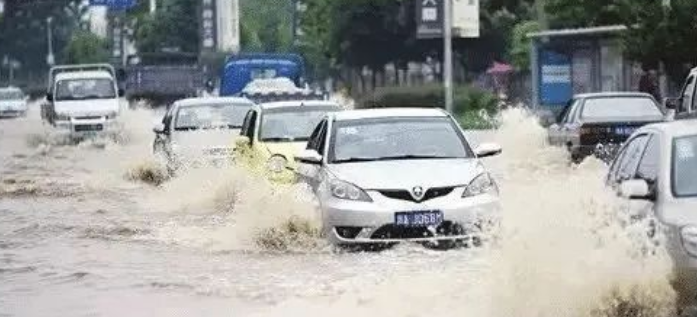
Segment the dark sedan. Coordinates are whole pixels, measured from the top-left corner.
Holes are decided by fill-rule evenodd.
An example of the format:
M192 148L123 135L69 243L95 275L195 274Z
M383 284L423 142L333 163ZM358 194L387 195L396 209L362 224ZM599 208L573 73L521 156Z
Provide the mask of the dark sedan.
M612 159L616 151L636 129L647 124L664 121L666 120L666 112L652 96L644 93L624 92L597 93L581 94L574 96L560 113L555 123L548 128L548 137L550 144L565 147L569 150L573 161L579 162L589 155L595 155L606 161Z

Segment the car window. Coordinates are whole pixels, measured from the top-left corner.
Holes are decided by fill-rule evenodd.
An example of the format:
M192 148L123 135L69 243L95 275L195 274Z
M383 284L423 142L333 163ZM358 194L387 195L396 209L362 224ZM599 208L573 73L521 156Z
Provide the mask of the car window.
M321 153L319 150L320 146L321 132L322 134L323 127L326 123L326 120L324 120L318 124L315 128L311 135L306 148L308 149L315 150L319 153Z
M607 97L589 98L584 102L581 117L585 119L629 118L646 117L662 117L663 115L659 107L653 99L649 97L635 96L623 97Z
M685 112L689 111L691 106L693 102L693 98L695 89L695 76L693 75L688 77L686 81L685 85L681 94L681 102L679 107L678 112Z
M351 162L357 160L372 160L422 158L469 158L474 156L464 138L450 118L442 117L395 117L391 118L359 119L336 122L332 128L331 144L328 153L330 162L335 163Z
M250 142L254 142L255 131L257 123L257 115L258 117L257 111L252 110L251 112L250 110L249 127L246 135L250 140Z
M674 139L672 143L672 168L671 175L672 179L671 186L673 195L677 197L693 197L697 196L697 135L691 135Z
M645 180L650 184L652 184L656 182L658 178L658 174L660 154L660 140L657 135L653 135L648 142L645 150L642 157L637 170L636 177L637 178Z
M579 111L578 112L580 100L576 99L571 105L570 111L568 112L567 116L564 121L566 123L571 123L575 122Z
M619 164L615 180L617 182L633 178L635 175L641 157L644 151L648 139L648 135L640 135L633 139L628 144Z
M323 155L325 154L327 133L328 129L328 123L326 120L325 122L322 126L318 142L318 153L319 153Z
M564 123L569 113L572 108L572 102L569 102L562 110L557 117L557 123L562 124Z

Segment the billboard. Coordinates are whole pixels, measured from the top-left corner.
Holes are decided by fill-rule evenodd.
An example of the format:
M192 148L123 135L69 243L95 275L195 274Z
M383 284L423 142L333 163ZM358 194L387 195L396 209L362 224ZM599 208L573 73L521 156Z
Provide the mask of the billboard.
M540 77L539 81L540 103L547 106L557 106L566 104L571 98L573 94L571 56L550 50L541 50L539 57Z
M453 7L453 36L467 38L478 38L480 35L480 19L479 0L452 0L453 2L452 9Z
M422 39L429 39L442 37L443 31L443 0L416 0L417 38Z
M89 6L105 6L110 9L117 10L124 10L132 8L137 4L137 0L89 0Z
M216 18L216 1L212 0L201 0L200 19L200 50L203 52L212 52L216 51L217 45Z

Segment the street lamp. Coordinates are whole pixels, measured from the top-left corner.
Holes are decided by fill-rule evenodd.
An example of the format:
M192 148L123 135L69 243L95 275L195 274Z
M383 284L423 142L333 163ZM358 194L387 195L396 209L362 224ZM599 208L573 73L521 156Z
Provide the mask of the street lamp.
M52 17L48 17L47 19L46 17L47 27L47 31L48 51L46 61L49 66L53 66L55 63L55 59L53 51L53 46L52 31L51 24L53 19Z
M444 0L443 7L444 11L443 24L444 56L443 57L443 79L445 98L445 108L449 113L453 113L453 78L452 37L452 0Z

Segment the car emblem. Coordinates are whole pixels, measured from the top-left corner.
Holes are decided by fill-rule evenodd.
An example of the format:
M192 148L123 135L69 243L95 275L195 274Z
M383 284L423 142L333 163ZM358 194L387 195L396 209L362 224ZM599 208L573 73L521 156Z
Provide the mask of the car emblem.
M412 189L412 196L415 200L420 201L424 198L425 193L424 189L420 186L417 186Z

